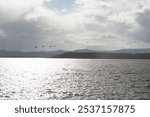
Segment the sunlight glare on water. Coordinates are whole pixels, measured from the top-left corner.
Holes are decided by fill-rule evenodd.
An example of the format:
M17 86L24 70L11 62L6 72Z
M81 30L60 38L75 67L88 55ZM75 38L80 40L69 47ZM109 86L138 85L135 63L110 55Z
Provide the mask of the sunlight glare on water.
M17 99L28 99L26 100L37 99L47 100L52 99L150 99L150 71L149 73L150 65L150 60L124 60L90 59L54 59L32 58L0 58L0 99L7 99L12 100Z

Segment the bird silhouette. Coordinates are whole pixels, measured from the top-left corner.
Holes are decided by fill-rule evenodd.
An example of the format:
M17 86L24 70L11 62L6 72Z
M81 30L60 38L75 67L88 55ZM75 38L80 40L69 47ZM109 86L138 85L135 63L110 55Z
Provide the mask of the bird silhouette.
M38 48L38 46L34 46L34 48Z

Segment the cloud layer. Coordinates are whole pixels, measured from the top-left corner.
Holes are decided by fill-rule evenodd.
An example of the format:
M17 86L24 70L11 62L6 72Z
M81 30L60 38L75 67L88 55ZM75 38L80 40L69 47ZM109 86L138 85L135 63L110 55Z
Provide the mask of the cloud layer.
M0 50L19 50L23 51L48 50L60 50L58 49L67 50L82 49L84 48L100 50L108 50L126 48L146 48L150 47L150 10L149 1L139 0L114 0L116 1L108 0L71 0L71 2L64 1L60 0L0 0ZM60 6L61 2L66 2L62 4L64 6ZM37 44L38 48L34 48ZM55 45L57 47L50 47ZM43 48L43 44L45 47Z

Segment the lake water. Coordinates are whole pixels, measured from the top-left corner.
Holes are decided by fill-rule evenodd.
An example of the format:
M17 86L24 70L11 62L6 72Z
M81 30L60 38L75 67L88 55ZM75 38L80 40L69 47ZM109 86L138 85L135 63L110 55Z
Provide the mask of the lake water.
M150 60L141 60L105 59L54 59L32 58L0 58L0 100L6 99L11 100L51 100L56 99L61 100L72 99L79 100L77 99L83 100L92 99L96 100L107 99L150 99Z

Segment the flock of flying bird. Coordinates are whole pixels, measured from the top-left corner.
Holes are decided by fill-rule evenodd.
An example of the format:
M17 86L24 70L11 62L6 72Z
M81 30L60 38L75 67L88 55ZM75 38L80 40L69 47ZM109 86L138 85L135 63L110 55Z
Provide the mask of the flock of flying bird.
M47 47L50 47L48 48L54 47L55 48L57 46L53 45L55 46L51 45ZM44 48L47 46L43 45L40 47ZM34 48L39 48L39 46L34 46Z

